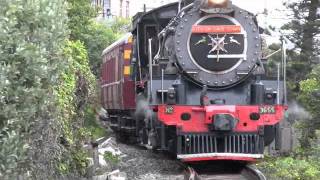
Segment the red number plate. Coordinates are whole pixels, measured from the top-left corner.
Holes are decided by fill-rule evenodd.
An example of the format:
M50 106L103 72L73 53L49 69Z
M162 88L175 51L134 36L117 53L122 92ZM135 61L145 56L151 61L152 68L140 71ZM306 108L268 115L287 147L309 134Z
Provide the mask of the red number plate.
M192 28L192 33L202 33L200 34L207 33L241 33L241 27L237 25L194 25Z

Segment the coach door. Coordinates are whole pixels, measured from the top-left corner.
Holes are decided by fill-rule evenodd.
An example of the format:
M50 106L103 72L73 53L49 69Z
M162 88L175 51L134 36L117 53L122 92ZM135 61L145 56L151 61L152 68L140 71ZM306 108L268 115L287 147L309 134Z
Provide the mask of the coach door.
M105 109L111 109L115 110L120 109L122 100L121 93L121 75L120 77L121 70L120 72L121 64L121 59L119 59L119 49L117 46L116 48L105 55L102 70L102 95L103 105Z

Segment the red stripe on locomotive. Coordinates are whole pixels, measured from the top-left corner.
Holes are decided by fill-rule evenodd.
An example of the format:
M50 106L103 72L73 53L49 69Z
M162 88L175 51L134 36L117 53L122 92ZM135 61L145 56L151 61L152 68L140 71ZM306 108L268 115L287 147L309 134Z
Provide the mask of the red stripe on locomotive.
M229 114L239 121L238 122L234 132L257 132L260 126L271 125L275 125L281 121L285 111L288 108L280 105L274 106L276 111L275 114L261 114L260 119L255 121L250 119L251 113L259 113L259 106L229 106L225 105L219 106L207 106L203 107L199 106L181 106L177 105L171 106L162 106L164 105L158 107L158 117L165 125L172 126L178 126L181 130L181 132L190 132L194 133L201 132L206 132L210 131L208 125L213 124L214 120L214 115L221 114ZM186 121L181 119L182 113L187 113L191 115L191 119ZM167 107L173 108L173 112L169 115L166 111Z

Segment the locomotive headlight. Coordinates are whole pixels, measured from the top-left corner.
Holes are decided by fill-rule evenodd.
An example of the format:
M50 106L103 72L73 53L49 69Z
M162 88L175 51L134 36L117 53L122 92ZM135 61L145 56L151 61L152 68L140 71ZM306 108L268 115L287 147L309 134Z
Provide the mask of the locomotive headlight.
M221 8L222 7L226 7L227 5L228 0L208 0L208 6L211 7L217 7Z
M228 1L226 0L209 0L209 3L218 4L222 4Z

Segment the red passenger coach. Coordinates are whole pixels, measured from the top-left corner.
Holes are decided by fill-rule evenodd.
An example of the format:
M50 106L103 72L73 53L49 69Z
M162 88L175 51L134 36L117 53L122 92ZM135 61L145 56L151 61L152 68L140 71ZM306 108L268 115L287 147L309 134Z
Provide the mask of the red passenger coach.
M131 72L130 63L132 51L132 38L131 34L127 34L126 36L114 43L103 51L103 60L101 76L101 82L102 104L105 109L112 110L135 109L135 82L131 80L130 76Z

